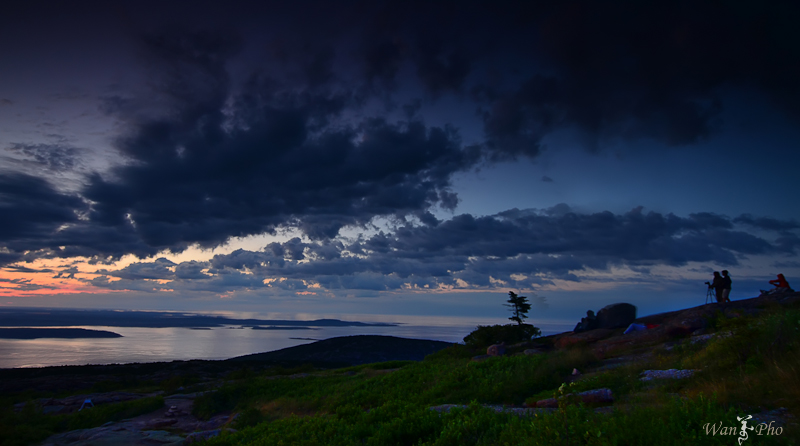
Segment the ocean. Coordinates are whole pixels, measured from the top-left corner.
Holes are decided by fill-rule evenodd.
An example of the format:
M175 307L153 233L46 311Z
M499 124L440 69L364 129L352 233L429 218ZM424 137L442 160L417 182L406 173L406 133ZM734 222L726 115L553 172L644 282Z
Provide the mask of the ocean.
M200 359L213 360L226 359L247 354L271 351L312 342L301 338L324 339L341 336L372 334L424 339L433 339L455 342L461 341L474 327L417 327L404 325L392 327L322 327L318 329L284 330L259 330L229 326L206 329L179 328L173 327L161 328L83 326L73 327L109 331L121 334L122 338L76 339L43 338L30 340L0 339L0 368L21 368L65 365L106 364Z
M313 328L260 330L240 325L229 325L206 328L168 327L164 328L87 325L66 326L58 324L58 328L80 328L109 331L123 335L118 338L86 338L78 339L44 338L28 340L0 339L0 368L26 368L65 365L114 364L156 362L199 359L204 360L220 360L255 353L271 351L333 337L356 335L385 335L409 338L439 340L449 342L461 342L465 336L475 329L477 322L484 324L503 323L498 321L453 318L376 316L374 322L399 324L394 326L322 326ZM568 329L560 324L535 324L543 329L544 334L558 333Z

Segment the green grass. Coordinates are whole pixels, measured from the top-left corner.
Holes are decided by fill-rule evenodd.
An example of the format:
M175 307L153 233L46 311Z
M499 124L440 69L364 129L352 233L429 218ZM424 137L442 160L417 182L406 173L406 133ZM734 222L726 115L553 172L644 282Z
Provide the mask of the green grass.
M298 408L297 413L307 414L316 411L332 414L339 407L351 405L366 409L378 407L389 402L398 402L426 405L449 403L467 404L474 399L486 403L521 405L529 395L559 386L574 367L585 367L597 361L588 351L576 350L549 355L499 357L480 362L451 358L445 353L421 362L408 361L374 364L344 369L354 374L337 373L293 379L273 379L263 376L231 383L212 393L195 400L193 413L200 418L207 418L218 412L233 410L245 410L249 407L260 407L265 411L274 411L274 405L269 404L277 399L285 402L279 406L284 410L292 400ZM382 371L399 367L399 370L386 373Z
M475 403L464 409L441 414L415 404L398 402L388 402L367 412L355 406L343 406L334 414L311 417L294 416L248 428L210 440L206 444L210 446L235 445L433 445L441 446L460 445L670 445L683 446L689 444L729 445L736 441L732 436L707 435L703 427L704 423L735 419L735 412L707 399L687 401L674 399L667 404L657 407L640 409L629 413L597 414L588 409L576 406L565 407L552 413L526 417L497 413ZM779 437L760 437L758 444L782 444Z
M738 435L707 435L702 425L722 422L727 427L738 426L736 416L784 407L797 415L800 392L800 309L773 308L757 316L739 315L733 318L717 317L713 323L718 335L705 345L682 339L670 349L655 348L648 360L596 372L590 371L599 362L589 350L580 348L532 356L517 355L473 362L466 359L477 353L463 346L443 350L418 363L403 363L392 373L379 373L394 366L371 364L299 379L268 379L261 377L228 385L196 402L197 415L209 416L220 410L240 411L239 433L212 440L208 445L369 444L471 445L496 444L566 445L711 444L734 444ZM559 389L574 367L587 373L560 393L577 392L605 387L611 389L616 400L614 413L601 414L582 406L564 406L554 412L525 417L503 414L481 407L490 404L518 405L559 395ZM700 370L692 379L643 382L639 380L642 370L692 367ZM798 439L797 432L784 431L783 437L761 436L751 444L791 444ZM442 415L428 408L443 403L470 404L469 408Z
M782 309L757 317L741 317L722 324L719 333L732 333L728 336L721 336L709 343L707 347L683 358L682 363L688 367L705 368L705 373L686 391L690 394L715 393L724 404L736 404L747 410L770 408L781 406L789 408L795 413L800 413L800 310L795 309L787 310Z

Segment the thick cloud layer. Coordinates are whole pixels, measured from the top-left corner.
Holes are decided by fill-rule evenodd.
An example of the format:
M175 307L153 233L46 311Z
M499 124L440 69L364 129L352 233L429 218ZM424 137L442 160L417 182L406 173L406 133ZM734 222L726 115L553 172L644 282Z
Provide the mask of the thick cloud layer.
M713 136L726 103L721 89L740 86L761 90L794 119L800 114L797 7L683 2L608 4L584 1L548 4L476 2L472 5L395 1L336 7L322 1L253 9L233 2L224 12L176 2L164 7L169 27L139 5L130 8L130 28L139 34L141 60L149 83L103 98L100 109L119 120L124 129L112 147L121 162L111 170L89 174L78 192L65 195L41 178L6 171L0 179L0 205L6 218L0 223L0 264L43 257L86 256L98 261L130 254L145 257L166 249L180 251L191 245L217 246L234 237L268 233L287 227L299 228L313 243L287 245L256 255L281 266L281 277L312 277L329 287L376 286L394 276L399 287L411 276L421 286L461 279L471 283L487 283L490 271L523 274L607 265L614 262L683 264L700 259L735 264L736 255L797 250L796 224L744 216L734 221L711 215L677 216L656 214L544 215L513 211L489 217L462 215L441 223L431 212L434 208L455 209L458 199L451 189L452 175L495 161L538 156L547 137L562 129L575 130L594 151L604 139L655 140L667 145L688 145ZM72 169L82 162L77 148L21 142L5 149L53 171ZM478 141L462 142L463 129L446 115L425 121L418 110L449 96L462 100L482 127ZM421 221L422 226L402 225L396 232L336 246L342 227L362 227L377 217ZM159 274L209 280L199 265L162 265ZM773 242L733 228L733 224L780 233ZM87 28L105 13L99 8L83 12ZM197 31L218 20L223 30ZM363 274L364 283L345 282L355 273ZM310 250L315 261L298 263Z
M102 271L105 276L93 281L94 285L118 289L154 289L153 280L168 281L158 287L169 289L203 289L221 292L246 289L336 292L340 290L362 290L381 291L451 287L470 289L499 285L523 288L550 283L554 280L580 281L577 275L589 269L606 270L614 266L624 266L639 270L658 265L682 266L692 262L709 262L730 267L738 264L740 258L752 255L787 253L787 249L774 232L762 238L743 232L734 219L712 214L694 214L684 218L636 209L621 215L605 212L590 214L575 213L562 204L557 208L541 211L516 209L492 216L480 217L461 215L435 226L405 225L390 234L380 233L371 237L348 241L306 241L296 238L283 243L271 243L260 251L238 250L226 255L217 255L208 262L185 262L178 265L163 258L150 263L136 263L118 271ZM791 226L793 222L780 222L782 226ZM797 254L796 245L788 253ZM109 281L109 276L123 280Z

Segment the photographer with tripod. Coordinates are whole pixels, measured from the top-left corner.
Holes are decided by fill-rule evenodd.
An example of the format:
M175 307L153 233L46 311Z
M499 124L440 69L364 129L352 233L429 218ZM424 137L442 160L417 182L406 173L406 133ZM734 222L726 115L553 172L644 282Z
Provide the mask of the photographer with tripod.
M725 282L723 278L718 271L713 272L714 277L712 283L705 282L709 287L706 300L707 304L709 299L711 295L711 290L714 289L714 297L717 303L724 303L723 292L724 287L725 289Z

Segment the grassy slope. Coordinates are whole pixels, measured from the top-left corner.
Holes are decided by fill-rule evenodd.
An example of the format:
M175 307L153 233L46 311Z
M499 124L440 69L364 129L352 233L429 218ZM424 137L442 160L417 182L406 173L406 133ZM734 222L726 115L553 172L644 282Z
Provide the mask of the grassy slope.
M596 413L590 408L564 404L555 412L525 418L495 413L482 404L515 404L559 395L559 389L573 368L590 370L600 362L586 347L534 356L511 356L471 363L468 358L475 353L460 345L440 352L419 362L366 365L294 379L270 379L258 376L225 385L220 391L196 401L196 413L202 417L227 409L242 413L235 424L241 431L209 441L208 445L371 444L529 444L534 445L713 444L735 444L739 435L737 417L786 406L791 414L800 414L800 311L795 307L772 308L756 316L717 319L713 325L718 334L706 344L692 344L688 339L668 349L656 347L650 359L609 370L587 373L560 393L610 387L617 400L613 414ZM655 385L638 380L642 370L672 368L701 369L692 379L671 381ZM794 444L798 439L797 426L788 425L780 436L756 436L752 430L750 444ZM738 429L730 435L706 435L703 424L720 422ZM468 409L442 414L429 410L431 406L445 403L471 404ZM381 369L400 367L396 371L382 374Z

